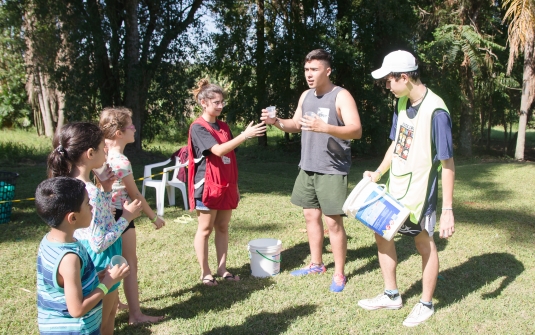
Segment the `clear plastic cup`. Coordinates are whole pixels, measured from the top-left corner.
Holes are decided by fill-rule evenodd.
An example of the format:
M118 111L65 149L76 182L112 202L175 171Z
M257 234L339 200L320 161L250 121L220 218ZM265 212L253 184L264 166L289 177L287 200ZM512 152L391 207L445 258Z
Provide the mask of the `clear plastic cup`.
M97 176L100 181L104 181L108 179L108 164L106 163L104 163L102 167L95 169L93 169L93 173Z
M307 116L313 118L317 115L316 113L311 111L308 111L304 114Z
M115 265L122 266L122 264L126 264L128 265L127 261L123 256L119 255L116 255L112 257L110 261L110 267L114 267Z
M276 116L276 107L274 106L270 106L265 109L268 111L269 118L275 118Z

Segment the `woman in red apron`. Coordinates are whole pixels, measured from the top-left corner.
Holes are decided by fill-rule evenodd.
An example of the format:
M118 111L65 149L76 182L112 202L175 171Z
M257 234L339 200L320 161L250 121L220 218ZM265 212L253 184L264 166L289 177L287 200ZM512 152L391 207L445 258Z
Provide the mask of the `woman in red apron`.
M190 164L188 170L188 194L190 209L197 209L198 227L194 241L194 246L201 269L201 279L204 284L210 286L216 286L217 282L212 274L208 262L208 238L215 228L215 242L217 257L217 275L231 281L238 281L239 277L227 271L226 264L228 245L228 227L233 209L237 208L239 200L239 194L237 182L238 176L235 149L247 140L256 136L262 136L267 128L262 122L253 126L253 121L238 137L233 137L227 124L217 119L221 113L225 104L224 98L225 94L221 87L209 83L208 79L202 79L193 91L195 99L203 109L202 115L194 121L190 127L188 140L189 160Z

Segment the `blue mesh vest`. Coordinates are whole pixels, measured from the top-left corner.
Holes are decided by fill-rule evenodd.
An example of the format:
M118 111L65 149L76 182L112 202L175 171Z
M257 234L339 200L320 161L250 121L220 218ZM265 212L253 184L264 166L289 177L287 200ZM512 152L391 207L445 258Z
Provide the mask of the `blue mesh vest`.
M351 165L351 156L350 141L341 139L324 133L319 133L303 130L301 134L301 158L299 166L302 170L326 174L334 174L347 175ZM302 106L302 111L303 115L310 111L315 113L326 123L337 126L344 126L343 121L338 118L335 104L337 95L344 88L336 87L332 91L320 96L316 96L313 89L309 90L305 97Z

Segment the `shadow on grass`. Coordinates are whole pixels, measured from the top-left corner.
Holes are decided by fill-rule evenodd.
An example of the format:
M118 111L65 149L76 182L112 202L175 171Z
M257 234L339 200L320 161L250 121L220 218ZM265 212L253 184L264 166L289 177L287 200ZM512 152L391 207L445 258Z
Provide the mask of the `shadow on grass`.
M147 308L143 308L144 313L151 315L166 315L166 319L189 319L194 318L200 314L204 314L209 311L219 311L231 308L235 303L248 299L253 292L265 289L273 284L272 278L260 278L246 277L237 282L232 282L219 279L217 287L210 287L203 284L199 283L190 288L183 289L172 292L144 300L145 301L152 301L177 298L186 295L191 297L188 299L161 309ZM150 324L142 324L140 325L127 325L123 328L116 331L115 334L150 334ZM244 264L241 268L228 268L232 273L248 273L250 268L248 264ZM121 323L128 324L128 313L123 313L117 319L116 324Z
M368 261L364 265L350 273L346 274L348 279L355 276L367 273L368 272L373 271L379 268L378 253L376 244L372 244L372 245L354 250L350 249L347 250L346 262L362 259L367 259ZM398 266L404 266L399 264L401 263L413 255L419 255L414 243L414 238L402 235L397 235L395 242L396 250L398 261ZM448 243L447 239L439 239L435 238L435 243L439 252L445 249Z
M308 242L302 242L282 251L281 256L282 261L281 263L281 267L284 267L284 270L292 270L300 268L305 265L305 260L310 256L310 251ZM324 251L325 253L325 248L328 243L329 245L327 238L324 242Z
M527 166L535 167L534 163L490 163L486 164L482 163L465 165L460 165L457 170L456 179L456 183L463 184L463 188L470 191L465 192L477 191L477 198L467 199L472 201L462 201L458 198L455 212L456 218L464 222L477 225L486 225L499 223L501 228L507 231L510 235L513 242L533 242L535 215L515 210L495 208L492 206L493 202L505 199L510 199L513 201L522 197L521 190L515 191L504 189L492 182L493 177L500 177L501 170L496 167L506 165L508 170L512 171L511 175L515 174L515 170L521 169ZM525 186L519 183L520 187Z
M314 313L317 307L314 305L301 305L303 306L290 307L278 313L272 313L264 312L246 318L245 322L241 325L235 326L225 326L216 328L204 333L204 335L233 334L279 334L285 332L295 319L303 317Z
M39 218L35 212L17 211L12 213L10 222L5 224L0 224L0 243L9 242L19 242L23 241L35 243L37 247L44 235L50 230L47 224Z
M367 263L354 271L345 275L349 278L372 271L379 268L379 263L377 257L377 248L375 244L357 249L348 248L346 258L346 263L360 259L368 259ZM282 264L285 270L292 270L300 268L306 265L305 261L310 257L310 249L307 241L295 245L282 251L281 256L283 260ZM399 235L395 242L398 260L398 265L413 255L418 253L414 243L414 239L410 237ZM436 238L435 243L439 252L445 249L448 243L447 239L440 239ZM330 243L328 236L326 236L323 242L323 254L330 253L329 249ZM328 269L334 268L334 262L325 263L325 267Z
M527 214L512 210L504 210L484 208L474 208L472 203L465 203L458 206L456 212L455 211L456 218L471 225L480 227L484 225L498 225L497 227L507 232L509 240L513 242L524 243L533 243L535 234L535 214ZM513 195L511 199L515 198Z
M499 287L493 291L482 294L482 299L492 299L498 297L506 287L516 279L525 269L523 263L517 260L514 255L507 253L489 253L469 258L465 263L440 272L434 296L438 301L436 305L440 307L446 307L463 299L471 293L500 278L504 277L501 282ZM420 295L422 291L421 281L418 281L402 294L405 299Z

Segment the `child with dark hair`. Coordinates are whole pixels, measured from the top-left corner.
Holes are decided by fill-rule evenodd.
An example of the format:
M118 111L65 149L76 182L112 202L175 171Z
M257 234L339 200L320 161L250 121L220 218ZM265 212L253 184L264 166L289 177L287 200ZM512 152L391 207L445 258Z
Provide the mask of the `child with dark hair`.
M78 122L65 125L56 135L53 142L54 148L48 159L49 177L62 176L73 177L84 182L92 208L92 218L89 227L77 230L74 235L86 248L98 272L105 269L113 256L122 254L122 242L121 235L131 220L139 216L141 211L141 205L139 201L133 201L129 203L125 203L121 217L116 220L112 211L111 192L111 186L115 179L112 171L108 168L106 180L100 180L102 191L91 182L90 175L92 170L102 167L106 160L105 143L103 134L99 127L94 124L86 122ZM117 289L120 284L118 281L109 291L103 301L101 333L106 334L113 334L116 309L118 301L118 294Z
M76 229L88 227L91 223L92 211L85 185L82 181L73 178L63 177L56 177L44 181L36 188L35 201L37 213L51 228L50 232L46 234L40 243L37 260L37 297L39 330L41 334L100 334L100 328L102 320L102 306L101 301L111 287L129 274L129 266L125 264L106 269L97 275L94 265L85 247L77 240L73 236Z

